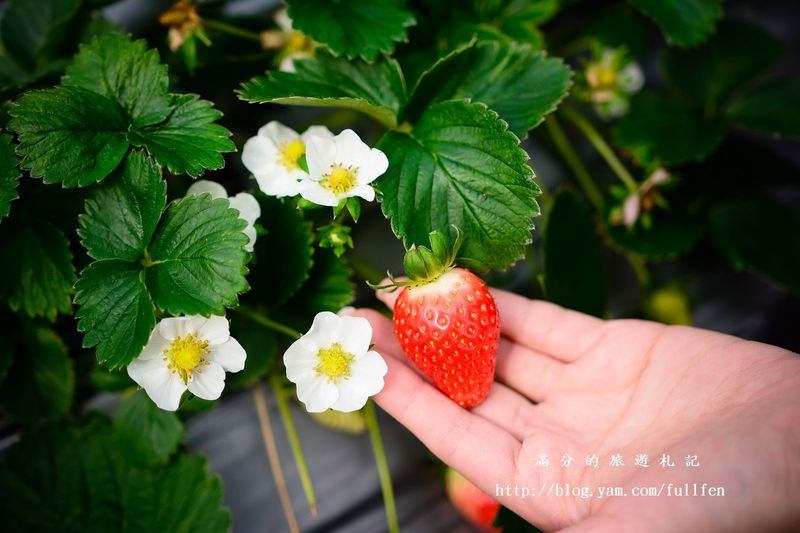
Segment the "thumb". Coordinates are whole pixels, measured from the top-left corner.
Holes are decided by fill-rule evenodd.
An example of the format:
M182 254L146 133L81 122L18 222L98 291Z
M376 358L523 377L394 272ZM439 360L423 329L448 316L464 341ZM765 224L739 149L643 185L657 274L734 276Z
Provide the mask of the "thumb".
M376 298L382 302L392 311L399 294L403 289L401 286L400 288L380 289L375 291ZM385 278L380 284L382 286L392 283L389 278ZM404 281L408 278L402 277L404 278L395 278L395 281Z

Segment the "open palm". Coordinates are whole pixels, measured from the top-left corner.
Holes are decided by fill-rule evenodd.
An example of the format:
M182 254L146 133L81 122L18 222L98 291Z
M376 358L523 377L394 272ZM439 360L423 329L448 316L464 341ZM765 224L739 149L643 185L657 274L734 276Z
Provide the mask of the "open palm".
M500 313L503 334L497 358L496 382L487 400L470 412L459 407L418 374L397 343L390 320L372 310L358 310L373 324L376 349L386 357L389 369L384 390L375 398L379 405L411 430L436 455L515 512L544 530L595 531L709 531L780 530L800 521L800 507L795 505L800 483L800 359L789 351L700 329L633 320L606 321L502 291L493 291ZM380 297L391 307L395 297L381 293ZM666 454L674 467L659 464ZM676 496L689 483L689 496ZM612 459L622 459L622 465L612 465ZM687 458L700 466L686 466ZM542 466L545 454L550 466ZM523 499L523 489L532 493Z

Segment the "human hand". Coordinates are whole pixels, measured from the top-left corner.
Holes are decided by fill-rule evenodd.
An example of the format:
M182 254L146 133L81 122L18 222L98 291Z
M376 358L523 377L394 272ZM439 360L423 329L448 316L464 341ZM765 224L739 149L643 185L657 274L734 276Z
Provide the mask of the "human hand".
M696 328L664 325L638 320L605 321L540 301L533 301L505 291L492 290L500 312L502 335L497 358L496 381L487 401L470 411L464 410L427 382L403 353L395 337L391 321L374 310L362 309L353 312L370 320L374 330L375 349L385 356L389 369L384 390L374 398L380 406L413 432L432 452L500 502L542 529L576 531L780 531L800 523L800 453L800 361L796 354L778 348ZM669 482L682 489L685 483L724 488L724 496L666 496ZM565 486L594 489L592 498L547 494L550 487ZM630 495L633 487L662 488L662 496L648 497ZM599 487L622 487L627 496L597 498ZM522 499L514 494L514 486L544 493ZM650 467L633 466L636 454L648 454ZM659 467L661 454L670 454L675 467ZM599 467L585 466L586 455L598 454ZM625 466L609 466L609 457L620 453ZM391 309L397 296L379 292L379 296ZM550 458L550 467L534 466L543 452ZM684 458L697 455L700 467L686 467ZM575 459L570 467L559 466L564 453ZM497 495L509 486L512 494Z

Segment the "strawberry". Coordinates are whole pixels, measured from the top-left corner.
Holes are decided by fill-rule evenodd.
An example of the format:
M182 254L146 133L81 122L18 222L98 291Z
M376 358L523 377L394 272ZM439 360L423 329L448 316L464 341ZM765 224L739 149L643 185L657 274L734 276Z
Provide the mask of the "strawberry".
M491 532L500 532L499 528L492 526L500 507L500 504L478 488L460 474L451 468L447 468L445 475L445 485L448 496L454 507L471 523L482 531Z
M493 381L500 326L497 307L484 282L470 271L453 266L460 239L450 249L447 239L435 231L431 236L431 249L413 246L406 255L404 265L409 281L393 282L402 288L394 308L394 329L401 346L418 368L428 376L439 389L464 408L471 408L481 403L487 397Z

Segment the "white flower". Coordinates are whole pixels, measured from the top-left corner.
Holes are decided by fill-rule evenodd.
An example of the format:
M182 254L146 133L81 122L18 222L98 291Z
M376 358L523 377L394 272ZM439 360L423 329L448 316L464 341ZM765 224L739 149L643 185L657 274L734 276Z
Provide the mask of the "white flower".
M190 186L187 192L187 196L209 193L214 198L228 198L230 207L238 211L241 219L245 220L248 223L243 232L249 238L249 242L244 247L246 251L252 252L254 248L254 244L256 240L256 231L254 225L255 221L260 217L261 211L258 202L253 195L246 193L239 193L232 197L229 197L225 188L221 184L206 180L198 180Z
M309 331L288 348L283 358L289 380L296 384L298 398L309 412L322 412L329 408L344 412L351 412L362 408L369 397L381 391L384 385L383 378L389 370L379 353L369 350L372 334L371 324L363 317L340 316L330 312L322 312L317 314Z
M333 134L325 126L312 126L301 135L277 121L272 121L259 129L257 135L248 139L243 148L242 161L245 166L255 177L261 190L268 195L280 197L293 196L299 193L301 180L307 175L298 164L297 160L306 153L307 144L310 137L333 138Z
M358 196L368 201L374 200L375 192L370 183L384 173L388 167L388 161L384 153L363 143L358 135L348 128L334 137L315 136L309 137L306 157L310 175L301 182L300 193L303 198L319 205L332 206L338 205L341 199Z
M284 35L283 49L279 56L279 70L287 72L296 72L294 64L294 59L304 59L313 57L315 45L313 40L301 32L294 29L292 21L286 8L282 8L277 11L273 18L275 22L281 29Z
M165 318L158 323L138 358L134 359L127 368L129 376L142 387L159 408L174 411L178 408L181 397L187 389L196 396L210 401L219 398L224 387L225 372L238 372L244 368L246 353L239 343L229 335L229 322L222 316L205 317L197 315L186 317Z

